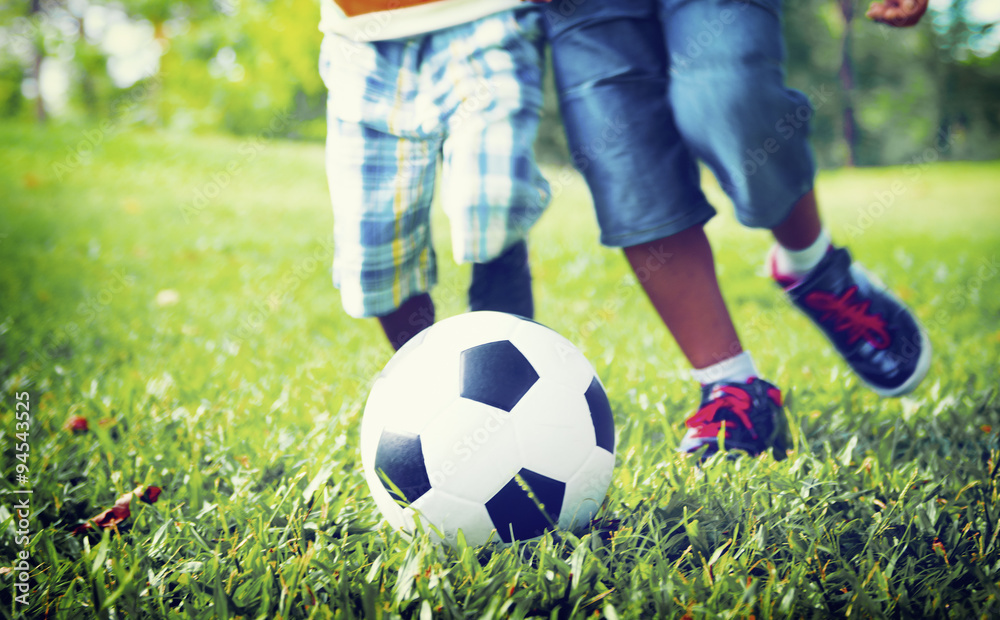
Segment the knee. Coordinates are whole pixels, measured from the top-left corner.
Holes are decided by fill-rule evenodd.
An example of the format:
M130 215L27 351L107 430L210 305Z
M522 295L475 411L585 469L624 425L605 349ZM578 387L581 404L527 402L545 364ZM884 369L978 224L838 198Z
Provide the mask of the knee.
M798 91L785 87L780 78L762 80L733 80L719 88L680 89L672 95L679 131L698 148L711 150L714 155L721 156L726 153L743 154L748 151L776 152L783 143L805 139L814 111L807 97Z

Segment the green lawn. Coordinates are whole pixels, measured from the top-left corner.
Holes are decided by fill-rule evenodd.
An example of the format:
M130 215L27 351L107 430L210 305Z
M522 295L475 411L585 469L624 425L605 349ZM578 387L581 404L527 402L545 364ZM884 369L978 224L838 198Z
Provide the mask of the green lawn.
M812 327L788 307L762 270L768 234L739 228L716 185L705 186L722 213L709 225L724 288L745 342L764 374L784 388L796 446L789 459L714 460L701 470L673 451L698 397L677 348L655 316L619 253L600 247L585 186L567 170L549 170L558 199L532 235L538 318L578 344L598 369L614 407L618 440L616 473L603 515L622 520L615 533L549 536L514 548L444 550L383 528L364 484L357 445L360 416L373 376L391 355L375 323L348 319L329 278L332 226L321 145L218 138L0 126L0 429L3 470L0 551L2 616L60 618L593 617L1000 617L1000 399L1000 163L956 163L823 173L817 187L833 236L909 301L930 331L936 355L927 381L908 399L881 400L861 386ZM151 506L133 500L131 516L115 531L75 536L72 529L139 484L161 486L164 494ZM444 216L437 215L442 284L434 291L440 317L462 312L469 269L450 264ZM31 407L27 485L17 483L17 396L26 393ZM28 596L16 601L17 553L29 552ZM15 504L30 496L29 532L20 535ZM63 427L73 414L87 418L91 431L74 435Z

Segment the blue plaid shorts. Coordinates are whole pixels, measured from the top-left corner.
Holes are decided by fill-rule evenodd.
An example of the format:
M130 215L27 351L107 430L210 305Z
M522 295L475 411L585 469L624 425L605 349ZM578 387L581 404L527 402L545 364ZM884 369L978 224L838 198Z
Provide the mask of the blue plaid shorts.
M441 165L440 202L449 219L455 261L486 263L523 238L550 201L550 189L535 163L533 148L542 104L542 33L538 9L530 8L501 12L469 23L411 38L361 43L336 34L325 34L320 59L320 73L328 89L326 167L334 214L334 253L333 276L346 312L355 317L384 316L414 295L429 291L436 281L436 257L431 241L430 212L437 168Z

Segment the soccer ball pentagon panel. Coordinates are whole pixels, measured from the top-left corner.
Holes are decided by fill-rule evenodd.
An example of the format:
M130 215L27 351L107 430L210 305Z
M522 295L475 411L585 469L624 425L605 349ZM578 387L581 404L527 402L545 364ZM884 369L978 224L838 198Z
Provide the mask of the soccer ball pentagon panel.
M469 545L531 539L552 528L576 530L586 526L602 504L613 473L615 440L612 414L605 391L591 364L575 346L553 330L518 316L494 312L472 312L446 319L421 332L396 353L377 378L366 404L361 431L362 461L369 489L381 513L393 527L411 531L417 514L434 536L454 545L460 529Z

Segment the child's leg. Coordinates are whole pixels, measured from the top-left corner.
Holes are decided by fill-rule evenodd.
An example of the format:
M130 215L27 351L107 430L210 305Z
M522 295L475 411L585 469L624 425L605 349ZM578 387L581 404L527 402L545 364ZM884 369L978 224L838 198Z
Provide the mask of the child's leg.
M433 305L428 294L437 279L436 259L432 244L429 218L435 167L434 147L336 120L328 123L327 168L334 214L334 254L333 277L346 312L355 318L378 317L391 345L397 349L411 337L434 322ZM411 172L398 175L391 173L400 154L405 153Z
M669 87L667 46L656 0L615 3L584 3L569 17L555 15L549 20L554 69L570 149L592 192L604 245L622 247L649 298L694 369L703 369L740 354L742 349L716 281L712 252L701 226L715 214L700 188L700 174L695 161L680 135L666 96Z
M701 406L688 420L688 431L680 447L683 451L717 451L720 432L728 445L755 454L774 446L780 456L783 419L778 389L757 377L750 356L743 351L716 281L712 252L701 226L715 213L701 192L698 166L679 133L667 97L671 76L659 1L633 0L624 2L593 2L580 4L566 17L553 7L548 21L555 75L571 153L591 188L604 245L621 246L653 305L695 370L692 376L702 384Z
M324 40L320 71L331 92L328 100L326 166L334 217L334 245L333 278L346 313L357 318L378 318L391 345L397 348L434 321L434 309L428 293L436 280L436 258L431 242L429 215L441 138L420 130L419 121L409 114L412 83L416 80L413 59L419 50L408 42L359 43L329 34ZM386 111L398 111L389 118Z
M814 167L808 137L812 106L802 93L786 88L781 68L784 58L781 36L780 6L729 0L697 3L663 0L672 56L670 98L681 134L697 156L707 162L733 201L739 221L749 226L771 229L778 243L769 260L772 273L793 300L820 328L858 376L884 397L904 394L916 387L928 370L931 347L912 313L883 287L871 281L845 250L833 248L820 220L813 188ZM682 43L708 24L714 24L720 37L695 57L685 57ZM820 90L816 94L820 105L827 95Z
M814 190L811 190L796 202L791 211L784 221L775 226L771 230L776 240L780 245L788 250L801 251L811 246L820 236L823 227L818 209Z
M414 336L421 331L435 322L435 309L431 296L427 293L419 293L406 301L396 310L378 317L381 326L390 344L395 350L399 349Z
M458 41L454 47L462 51L462 60L451 67L463 85L448 94L455 107L448 119L448 133L443 145L441 200L451 224L454 256L457 262L473 262L472 279L469 289L470 310L495 310L533 318L534 310L526 235L549 202L549 188L534 159L534 145L542 102L539 13L532 9L497 14L455 30L455 37L469 36L468 41Z
M695 226L669 237L623 249L634 271L642 276L640 282L653 305L693 367L703 369L739 354L743 350L717 282L712 250L702 227Z
M533 319L533 300L526 242L520 241L492 261L474 264L469 292L469 309L473 311L488 310L515 314ZM423 329L433 324L435 320L435 306L429 293L421 293L410 298L395 311L377 318L391 345L397 350Z

